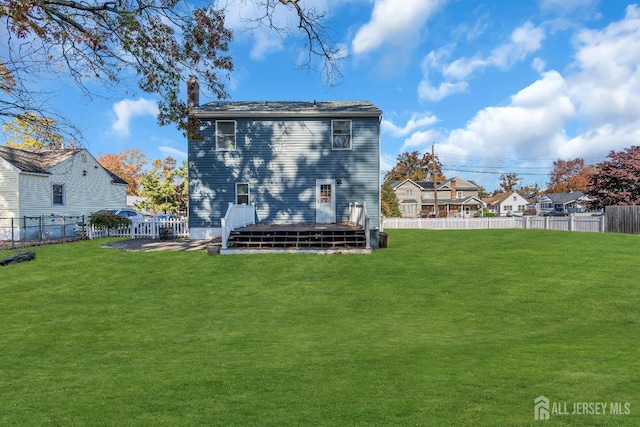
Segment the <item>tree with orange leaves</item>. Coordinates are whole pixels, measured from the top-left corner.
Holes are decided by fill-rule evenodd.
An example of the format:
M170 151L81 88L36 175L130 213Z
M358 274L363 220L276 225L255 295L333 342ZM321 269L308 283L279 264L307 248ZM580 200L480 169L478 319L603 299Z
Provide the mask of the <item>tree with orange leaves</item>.
M549 193L555 193L577 191L584 191L588 186L595 169L592 165L585 165L584 159L580 158L576 158L568 161L560 159L553 162L553 168L550 174L550 180L546 192Z
M128 183L127 191L127 195L138 195L139 187L139 182L143 174L142 169L148 162L144 153L138 149L126 148L118 154L101 154L97 159L100 164L108 170L119 176Z

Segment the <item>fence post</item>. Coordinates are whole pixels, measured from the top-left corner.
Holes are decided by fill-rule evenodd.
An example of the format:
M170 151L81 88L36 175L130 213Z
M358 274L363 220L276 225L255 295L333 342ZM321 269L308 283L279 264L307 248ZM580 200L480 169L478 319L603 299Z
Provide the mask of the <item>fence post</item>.
M602 215L600 218L600 232L605 232L605 215Z
M14 229L14 218L11 218L11 246L12 250L15 249Z
M39 231L40 241L44 240L43 225L44 221L44 217L42 214L39 218Z
M568 218L568 231L573 231L575 226L574 221L574 217L570 215Z

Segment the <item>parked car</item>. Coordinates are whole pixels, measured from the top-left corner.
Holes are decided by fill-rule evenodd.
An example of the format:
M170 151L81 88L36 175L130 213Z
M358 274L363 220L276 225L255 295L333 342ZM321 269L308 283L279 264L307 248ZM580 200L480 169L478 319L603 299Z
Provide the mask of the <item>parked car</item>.
M123 216L124 217L128 217L133 223L137 222L141 222L145 221L145 217L141 214L135 210L131 209L104 209L95 213L104 212L110 212L115 215Z

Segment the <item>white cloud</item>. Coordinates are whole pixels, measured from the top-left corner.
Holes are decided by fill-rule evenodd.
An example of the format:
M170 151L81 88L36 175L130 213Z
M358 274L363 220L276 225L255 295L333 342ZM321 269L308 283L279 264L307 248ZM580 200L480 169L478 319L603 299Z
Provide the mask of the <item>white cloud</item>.
M450 62L445 62L451 56L451 47L447 46L436 51L431 51L423 60L422 64L424 77L417 87L420 100L437 101L456 93L464 92L468 87L468 80L476 71L489 67L494 67L506 71L516 63L525 59L532 53L540 49L543 41L546 36L543 29L528 22L514 30L511 34L508 42L496 47L485 57L479 54L472 57L463 57ZM431 78L434 73L441 73L442 81L436 85L431 82Z
M395 136L405 136L418 129L432 125L438 121L437 117L429 112L424 113L414 113L405 125L402 127L397 126L388 120L382 120L381 126L383 132L388 132Z
M117 134L123 136L127 136L131 133L129 127L132 119L137 116L142 116L146 115L157 116L159 112L157 102L142 98L136 100L126 99L118 102L113 105L113 110L116 115L117 119L112 125L112 130Z
M177 149L173 147L167 146L159 146L158 149L165 157L171 157L175 159L179 162L183 160L187 160L188 156L186 152Z
M369 52L378 48L384 44L389 43L396 45L408 43L413 37L420 32L424 23L446 2L442 0L375 0L371 20L360 28L353 39L352 46L354 54L361 54Z

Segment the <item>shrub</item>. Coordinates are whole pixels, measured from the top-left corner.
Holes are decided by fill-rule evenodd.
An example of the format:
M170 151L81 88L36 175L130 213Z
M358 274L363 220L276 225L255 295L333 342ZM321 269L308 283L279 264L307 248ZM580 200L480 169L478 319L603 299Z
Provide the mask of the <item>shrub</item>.
M91 215L89 220L90 224L95 226L109 228L115 228L123 226L130 225L131 221L129 218L113 214L112 212L106 211L101 211Z

